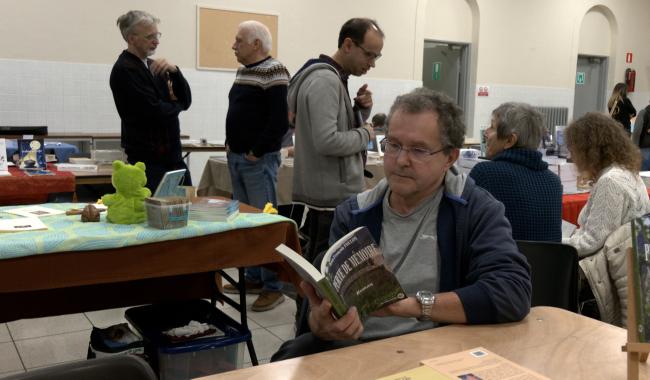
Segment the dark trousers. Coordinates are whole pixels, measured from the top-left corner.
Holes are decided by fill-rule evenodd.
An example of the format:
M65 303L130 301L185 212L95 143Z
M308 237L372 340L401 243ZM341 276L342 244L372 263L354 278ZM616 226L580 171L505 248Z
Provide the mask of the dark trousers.
M310 208L308 213L307 228L307 232L309 239L303 256L312 264L314 260L321 252L328 250L329 246L329 238L330 230L334 215L334 211L324 211L312 209Z
M305 229L308 236L308 241L303 253L303 257L313 264L316 257L321 253L325 251L329 248L329 234L334 215L334 211L325 211L312 209L310 208L308 212ZM305 331L309 331L304 319L300 317L303 312L303 301L305 302L301 296L296 296L296 304L297 308L295 317L296 323L296 333L298 335Z
M307 333L301 335L294 339L284 342L275 354L272 355L271 362L272 362L308 355L327 351L351 346L363 343L362 341L358 340L336 341L329 341L323 340L315 336L311 333Z
M159 163L155 163L143 161L146 167L146 172L147 182L146 187L150 189L153 195L155 192L165 173L169 171L182 169L186 169L185 176L181 185L186 186L191 186L192 184L190 172L183 160L175 163L169 163L165 164ZM129 156L128 162L133 165L139 160L133 159Z

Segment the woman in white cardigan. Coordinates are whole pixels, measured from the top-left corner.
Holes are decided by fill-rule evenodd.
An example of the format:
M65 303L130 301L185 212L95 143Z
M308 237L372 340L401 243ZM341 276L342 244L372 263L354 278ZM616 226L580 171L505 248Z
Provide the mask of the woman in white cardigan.
M589 198L578 219L579 227L570 238L563 239L564 243L574 246L577 250L580 258L580 265L594 294L603 321L619 325L626 325L626 285L627 277L625 261L625 249L631 245L631 233L629 221L650 212L650 200L644 183L638 174L641 160L640 152L617 122L604 114L596 113L588 113L575 121L565 131L567 145L574 163L581 174L590 177L594 184Z

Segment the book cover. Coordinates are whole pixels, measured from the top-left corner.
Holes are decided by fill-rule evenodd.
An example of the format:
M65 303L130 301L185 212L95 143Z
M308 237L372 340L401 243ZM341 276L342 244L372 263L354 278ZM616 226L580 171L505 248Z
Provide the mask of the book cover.
M633 219L631 223L633 250L633 257L632 264L634 271L633 276L634 292L633 296L636 298L637 329L639 342L650 342L650 213L639 218Z
M334 313L338 317L344 315L350 306L356 306L362 320L372 312L389 304L405 298L405 293L392 271L385 265L383 256L366 227L359 227L341 238L329 248L324 257L320 271L297 253L284 245L277 246L276 250L282 254L303 279L311 283L323 298L327 298L332 304Z
M19 139L18 142L19 158L19 169L36 170L40 169L42 170L46 169L46 162L44 148L44 143L43 139Z

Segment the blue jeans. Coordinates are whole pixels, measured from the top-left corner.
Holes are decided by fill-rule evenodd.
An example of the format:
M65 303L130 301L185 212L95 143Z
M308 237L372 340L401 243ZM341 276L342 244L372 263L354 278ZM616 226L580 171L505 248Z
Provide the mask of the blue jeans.
M640 149L642 158L641 171L646 171L650 170L650 148L642 148Z
M276 191L277 175L281 160L280 152L267 153L254 162L247 159L243 153L227 152L228 165L233 189L233 198L262 210L266 203L270 202L277 208L277 198ZM262 267L250 267L245 269L247 282L263 283L263 289L270 291L279 291L283 285L277 280L276 273Z

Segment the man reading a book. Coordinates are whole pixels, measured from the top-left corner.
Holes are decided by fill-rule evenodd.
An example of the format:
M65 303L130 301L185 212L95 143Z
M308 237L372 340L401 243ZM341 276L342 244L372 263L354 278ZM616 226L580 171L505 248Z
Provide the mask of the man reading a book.
M350 198L337 207L331 229L330 244L358 226L366 226L379 244L389 268L394 272L406 293L406 298L376 311L363 321L354 306L339 320L332 316L330 303L320 298L311 286L303 282L301 287L309 301L309 308L303 308L311 332L302 334L299 326L297 338L284 343L271 360L276 361L436 327L440 324L453 323L473 324L511 322L521 320L529 313L531 289L529 265L512 238L511 227L504 213L504 206L454 167L464 140L465 129L461 110L445 95L421 88L397 98L390 111L384 150L385 154L384 165L386 178L372 189Z

